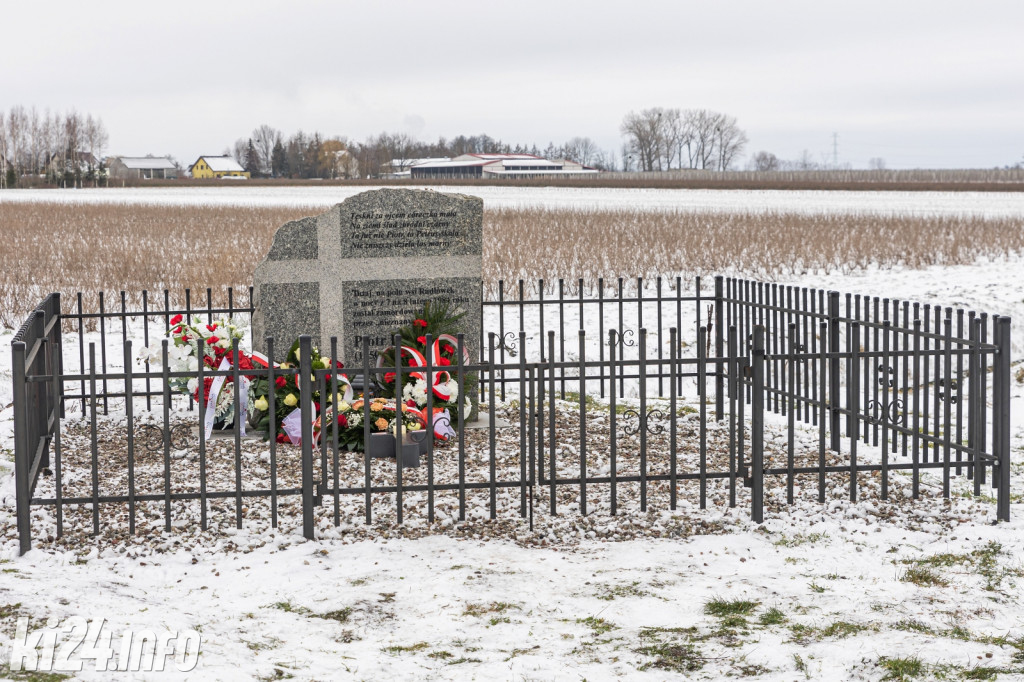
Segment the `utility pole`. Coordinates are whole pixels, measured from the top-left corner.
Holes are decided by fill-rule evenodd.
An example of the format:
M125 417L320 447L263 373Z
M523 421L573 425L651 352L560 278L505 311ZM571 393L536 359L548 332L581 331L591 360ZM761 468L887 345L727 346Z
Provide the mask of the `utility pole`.
M838 168L838 133L834 131L833 136L833 168L836 169Z

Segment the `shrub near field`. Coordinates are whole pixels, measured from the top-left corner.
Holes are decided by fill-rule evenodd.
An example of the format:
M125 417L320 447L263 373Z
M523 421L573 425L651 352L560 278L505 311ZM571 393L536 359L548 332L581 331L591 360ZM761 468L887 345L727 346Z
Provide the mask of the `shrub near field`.
M874 265L882 267L969 263L980 257L996 258L1024 250L1024 221L1018 219L952 218L835 214L671 212L504 208L484 211L484 283L492 293L499 279L536 281L613 279L617 277L691 276L738 272L756 278L777 278L812 271L849 271ZM51 290L65 293L106 291L113 299L126 290L130 304L138 304L141 291L170 289L175 305L183 305L183 290L190 287L199 301L210 286L216 301L224 301L228 286L245 287L251 283L254 269L269 247L275 230L287 221L323 211L314 207L174 206L111 204L0 203L0 259L0 325L11 328Z

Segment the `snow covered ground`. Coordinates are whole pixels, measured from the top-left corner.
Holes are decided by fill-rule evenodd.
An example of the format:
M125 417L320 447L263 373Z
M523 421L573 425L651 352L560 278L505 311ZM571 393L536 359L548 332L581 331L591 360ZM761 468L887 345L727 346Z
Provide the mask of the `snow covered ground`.
M461 192L481 197L487 207L529 207L671 211L842 213L868 213L943 216L972 214L988 217L1024 217L1024 193L954 192L793 191L787 190L697 190L479 186L430 186L422 188L442 192ZM378 188L363 186L317 186L249 187L232 185L223 187L192 187L118 188L63 190L20 190L0 193L0 202L143 203L174 205L220 205L329 207L361 192Z
M101 537L70 548L40 540L33 552L18 558L15 536L9 353L0 357L0 674L4 674L16 617L28 616L37 628L49 618L104 618L115 639L122 630L197 629L203 638L199 663L192 672L139 673L121 675L143 679L357 679L648 680L737 677L768 680L927 679L1024 679L1024 385L1012 382L1012 522L993 526L994 502L969 496L969 480L955 477L952 501L938 499L934 479L925 479L926 500L906 500L907 477L895 476L893 500L882 503L872 480L864 480L862 501L850 504L840 483L830 489L827 505L817 504L812 481L798 484L796 505L786 506L784 489L770 489L764 525L752 524L745 504L733 509L717 504L703 512L688 498L674 515L661 506L644 514L628 506L615 520L600 508L584 522L568 507L554 520L537 510L540 539L510 513L498 526L482 519L482 506L473 506L467 524L449 523L427 537L405 539L400 528L385 523L366 533L359 518L348 518L339 530L324 522L315 541L304 541L295 515L285 515L277 532L252 523L239 531L224 517L206 534L188 526L123 542ZM977 309L1014 317L1013 372L1021 369L1024 259L1014 259L921 271L899 270L810 277L791 283ZM996 195L992 207L1024 214L1022 197ZM324 204L339 201L350 188L322 188ZM213 200L239 200L245 189L217 189ZM545 190L517 189L515 201L528 202ZM922 194L906 197L922 210L934 208ZM111 674L84 670L81 679L109 679ZM769 442L783 424L770 419ZM36 527L47 528L47 516L40 511ZM817 432L806 431L802 439L812 445ZM614 190L593 190L611 198ZM866 447L861 457L878 456Z

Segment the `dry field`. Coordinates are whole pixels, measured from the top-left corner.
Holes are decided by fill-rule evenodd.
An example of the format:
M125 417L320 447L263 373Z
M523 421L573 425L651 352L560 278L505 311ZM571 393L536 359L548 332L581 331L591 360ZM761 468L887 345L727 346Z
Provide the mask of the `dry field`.
M493 293L499 279L593 281L597 278L705 275L742 272L745 276L773 279L815 271L850 271L874 265L884 267L966 263L1024 250L1024 221L1017 219L895 217L838 214L804 215L789 213L710 213L541 209L494 209L484 212L484 282ZM110 204L0 203L0 259L0 327L16 328L26 312L52 290L70 296L85 291L89 308L99 289L116 299L125 290L130 304L137 304L143 289L155 292L170 288L173 301L183 304L183 290L190 287L201 300L212 287L215 302L224 300L228 286L246 288L277 227L292 219L321 212L313 207L266 208L201 206L179 207Z

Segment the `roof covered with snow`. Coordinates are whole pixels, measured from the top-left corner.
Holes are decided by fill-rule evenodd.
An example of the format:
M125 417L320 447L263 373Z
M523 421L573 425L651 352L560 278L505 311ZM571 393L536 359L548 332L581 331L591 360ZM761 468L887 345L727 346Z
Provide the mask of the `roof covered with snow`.
M205 161L212 171L217 172L244 172L244 168L232 158L227 156L202 156L201 159Z
M174 163L167 157L115 157L129 169L175 169Z

